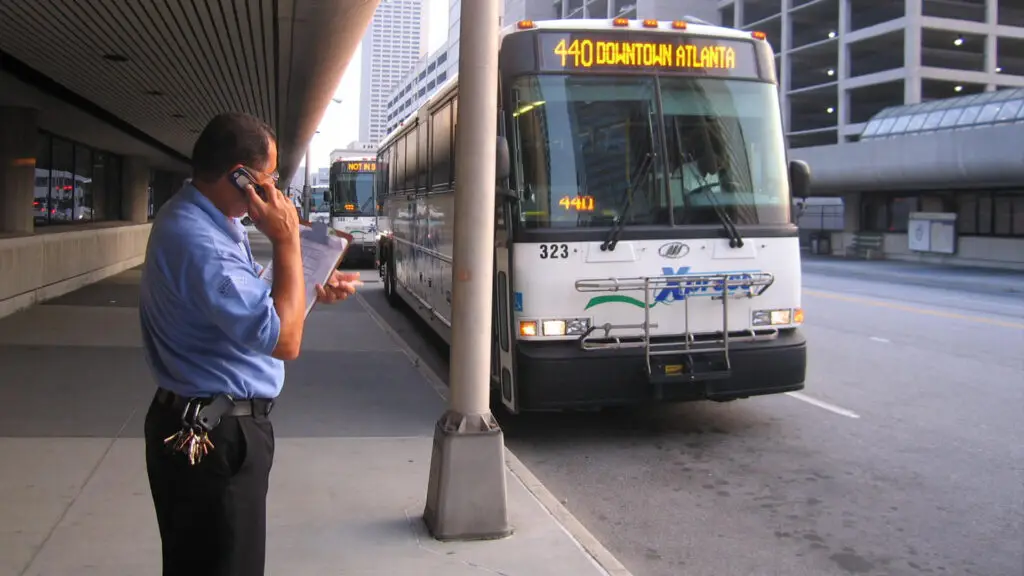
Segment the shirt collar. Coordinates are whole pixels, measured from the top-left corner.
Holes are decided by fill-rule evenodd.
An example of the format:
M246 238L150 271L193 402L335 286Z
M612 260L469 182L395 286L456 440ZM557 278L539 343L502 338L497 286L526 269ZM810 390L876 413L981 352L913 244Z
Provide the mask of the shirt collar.
M205 212L217 226L227 234L235 243L239 243L243 241L245 231L238 218L228 217L222 212L201 192L193 184L186 184L182 190L183 199L188 202L195 204Z

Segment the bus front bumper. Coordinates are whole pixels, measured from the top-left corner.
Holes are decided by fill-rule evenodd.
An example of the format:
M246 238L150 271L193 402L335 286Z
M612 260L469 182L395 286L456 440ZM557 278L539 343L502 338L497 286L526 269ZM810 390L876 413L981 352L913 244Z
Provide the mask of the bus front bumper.
M377 250L377 243L370 241L358 241L351 244L345 257L345 261L372 262L376 262Z
M516 355L517 390L520 410L586 408L647 403L656 401L673 402L704 400L725 401L753 396L803 390L806 370L806 340L798 328L780 333L778 338L765 342L737 342L730 345L729 356L731 369L727 377L687 380L655 386L648 375L643 349L584 351L573 341L547 342L517 342Z

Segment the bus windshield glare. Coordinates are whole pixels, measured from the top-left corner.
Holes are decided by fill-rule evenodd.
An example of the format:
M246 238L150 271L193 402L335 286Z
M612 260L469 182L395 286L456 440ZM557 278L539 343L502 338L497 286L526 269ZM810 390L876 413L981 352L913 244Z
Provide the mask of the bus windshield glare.
M526 228L605 227L619 221L626 226L719 224L716 205L725 210L735 224L785 224L790 222L790 199L786 161L776 87L769 83L725 78L629 76L542 75L522 77L514 84L513 135L521 161L515 172L524 196L520 225Z
M336 216L372 216L376 214L374 199L374 172L357 172L337 171L332 182L332 206L331 215Z

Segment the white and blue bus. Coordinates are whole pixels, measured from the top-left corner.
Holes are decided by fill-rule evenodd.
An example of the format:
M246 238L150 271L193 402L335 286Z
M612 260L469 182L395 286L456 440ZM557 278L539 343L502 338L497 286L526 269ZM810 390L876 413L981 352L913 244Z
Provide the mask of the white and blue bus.
M787 162L773 52L764 35L689 21L593 20L523 21L503 31L499 56L498 181L495 190L475 190L473 194L498 194L494 246L492 385L509 411L606 406L656 401L727 400L803 389L807 346L799 327L802 322L800 253L791 197L807 195L810 176L806 163ZM459 84L454 77L381 143L378 155L378 197L382 207L379 271L391 303L406 303L450 343L455 150Z
M334 229L346 232L353 236L353 242L346 255L346 262L373 265L376 261L377 237L377 206L375 198L375 186L376 160L371 157L349 157L339 159L332 163L329 171L330 199L330 224Z

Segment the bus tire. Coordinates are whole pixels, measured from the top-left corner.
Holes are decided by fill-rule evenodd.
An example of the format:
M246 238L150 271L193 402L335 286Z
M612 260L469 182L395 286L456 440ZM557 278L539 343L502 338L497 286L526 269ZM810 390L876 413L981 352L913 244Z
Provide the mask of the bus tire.
M384 272L383 276L383 285L386 299L389 305L396 308L400 306L400 298L397 294L396 289L396 280L394 274L394 261L393 256L389 255L384 261L383 268Z

